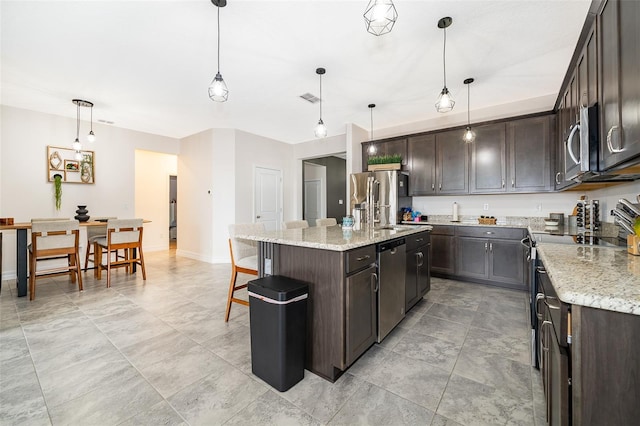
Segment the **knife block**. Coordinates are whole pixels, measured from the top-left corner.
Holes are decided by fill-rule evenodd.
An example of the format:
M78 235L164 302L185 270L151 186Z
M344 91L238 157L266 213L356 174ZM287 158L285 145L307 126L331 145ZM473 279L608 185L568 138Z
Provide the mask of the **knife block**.
M627 245L628 253L632 254L633 255L640 256L640 236L634 235L628 235L627 238Z

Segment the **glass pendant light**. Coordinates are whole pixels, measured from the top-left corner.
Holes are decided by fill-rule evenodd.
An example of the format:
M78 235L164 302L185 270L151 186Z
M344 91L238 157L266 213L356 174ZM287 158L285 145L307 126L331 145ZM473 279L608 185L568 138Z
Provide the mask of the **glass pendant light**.
M373 127L373 109L376 105L372 103L367 106L370 110L370 119L371 123L370 128L370 141L372 141L374 132ZM370 143L368 149L368 154L373 155L378 151L373 143Z
M451 111L454 107L455 103L446 85L446 28L452 24L452 17L443 17L438 22L438 28L442 28L444 33L443 52L443 64L444 86L439 96L435 105L437 111L442 113Z
M474 78L466 78L463 83L467 85L468 91L468 100L467 117L468 115L467 125L465 131L463 135L463 141L467 143L471 143L475 141L476 136L475 132L471 129L470 124L470 84L474 82Z
M317 125L315 129L315 136L319 138L323 138L327 136L327 129L322 119L322 75L326 72L325 68L317 68L315 72L319 75L320 83L319 87L320 87L319 105L320 113L320 117Z
M220 72L220 8L226 6L226 0L211 0L213 4L217 7L217 56L218 70L208 89L209 98L217 102L223 102L227 101L229 92Z
M76 118L76 137L74 141L72 146L75 153L74 157L77 161L82 160L82 155L81 151L82 149L82 145L79 139L80 121L80 107L86 107L93 108L93 103L89 101L78 99L72 99L72 101L76 106L77 111ZM91 130L87 138L91 141L90 136L91 138L92 134L95 141L95 136Z
M398 17L397 12L392 0L370 0L363 16L365 21L366 29L369 33L379 36L390 32L392 29Z
M89 135L88 133L87 138L88 142L92 143L95 142L96 138L96 137L92 129L92 125L93 121L92 118L93 104L91 104L90 109L90 120L91 125Z

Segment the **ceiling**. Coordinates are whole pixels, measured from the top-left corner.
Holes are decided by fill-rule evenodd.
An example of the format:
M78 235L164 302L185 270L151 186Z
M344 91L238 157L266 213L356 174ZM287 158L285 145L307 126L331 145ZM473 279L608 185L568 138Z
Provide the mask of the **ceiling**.
M436 118L434 103L443 85L442 55L443 31L436 26L440 17L451 16L454 22L447 30L447 85L457 103L453 112L467 111L467 92L462 80L471 76L477 80L471 85L471 117L473 110L558 93L590 4L590 0L549 0L395 1L399 18L390 34L377 37L366 32L362 16L368 0L346 1L258 1L230 0L221 11L221 72L231 92L227 103L215 103L208 98L207 88L216 72L216 8L209 0L139 1L1 1L1 104L75 118L74 97L94 101L93 119L112 121L115 126L177 138L182 138L210 128L235 128L293 144L314 139L313 130L319 118L318 106L298 98L306 92L319 96L317 66L327 68L323 80L323 117L330 137L343 133L348 122L370 129L369 103L377 103L374 115L375 129Z

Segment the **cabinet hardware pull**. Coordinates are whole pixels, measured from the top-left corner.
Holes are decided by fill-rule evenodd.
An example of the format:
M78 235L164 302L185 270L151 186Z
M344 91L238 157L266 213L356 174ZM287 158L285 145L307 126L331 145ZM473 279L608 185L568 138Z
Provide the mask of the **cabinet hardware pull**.
M542 313L538 310L540 300L544 300L546 296L542 293L537 293L535 300L534 309L535 316L540 320L544 319Z
M417 267L422 267L424 263L424 256L422 252L415 253L418 258L418 262Z
M619 148L621 147L615 148L613 146L612 140L613 130L618 131L618 126L614 124L609 130L607 134L607 146L610 152L613 153L618 153L624 151L624 148Z
M515 187L515 180L513 177L511 180L511 184L512 188Z
M488 248L488 244L489 243L485 242L485 252L487 252Z
M433 182L431 185L431 189L434 190L435 190L435 185Z
M414 241L419 242L423 241L423 238L419 238Z
M547 271L543 268L545 267L539 266L537 268L536 266L536 271L541 274L547 274Z
M258 219L262 217L259 215L255 217L258 218Z
M439 186L439 190L443 189L442 188L442 183L440 183Z
M492 235L495 233L491 231L486 231L485 234L488 235Z
M545 326L549 326L550 324L552 327L552 322L550 321L544 320L541 327L541 332L543 332ZM549 350L549 348L543 345L542 348L543 351L548 352ZM554 338L554 336L550 337L553 338Z
M562 172L557 172L555 178L555 180L556 184L560 184L561 183L559 179L560 179L561 173Z
M390 250L390 254L393 255L395 255L397 252L397 248L394 248Z
M357 261L361 261L369 259L371 257L368 255L367 255L360 257L356 258Z
M374 279L374 293L378 292L379 287L378 282L378 276L376 273L372 273L370 277Z
M489 243L489 251L492 252L492 243Z
M502 186L502 188L505 188L505 180L503 179L501 180Z

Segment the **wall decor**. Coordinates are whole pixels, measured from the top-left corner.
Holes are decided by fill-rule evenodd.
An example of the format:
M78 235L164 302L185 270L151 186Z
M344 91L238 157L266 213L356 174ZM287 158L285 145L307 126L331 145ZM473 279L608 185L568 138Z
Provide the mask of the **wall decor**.
M76 159L76 151L72 149L52 146L47 146L47 176L48 182L54 182L54 177L57 173L62 176L61 183L72 183L91 184L95 183L95 155L94 151L80 151L81 157L80 161Z

